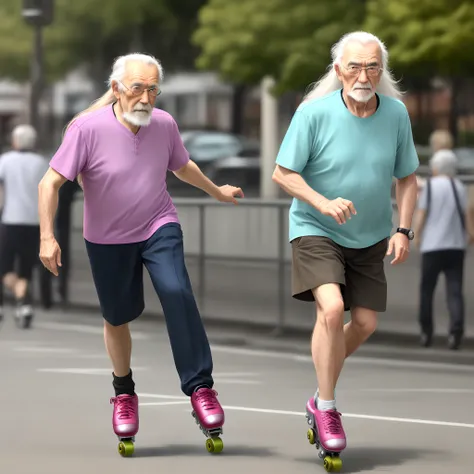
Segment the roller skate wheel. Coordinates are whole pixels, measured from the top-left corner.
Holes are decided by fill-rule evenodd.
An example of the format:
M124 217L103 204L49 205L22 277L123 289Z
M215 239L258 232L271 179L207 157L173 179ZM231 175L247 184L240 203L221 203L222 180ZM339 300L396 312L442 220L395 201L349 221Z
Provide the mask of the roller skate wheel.
M313 429L308 429L307 434L307 438L310 444L312 445L316 444L316 438L315 433Z
M214 438L208 438L206 441L206 448L209 453L220 453L223 449L223 442L220 437L216 437Z
M119 454L123 457L129 457L133 455L134 451L134 445L133 441L129 440L124 440L126 441L121 441L118 446L118 450Z
M342 468L342 461L339 457L335 457L327 456L324 459L324 467L327 473L328 472L340 472Z

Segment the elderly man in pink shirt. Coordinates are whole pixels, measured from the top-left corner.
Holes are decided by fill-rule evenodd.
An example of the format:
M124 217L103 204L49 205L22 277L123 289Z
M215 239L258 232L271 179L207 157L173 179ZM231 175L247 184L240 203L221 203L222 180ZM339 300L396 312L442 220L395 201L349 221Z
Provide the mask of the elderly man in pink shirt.
M138 401L131 369L131 337L128 325L144 311L144 302L142 274L144 265L149 273L164 312L175 364L181 383L181 390L190 397L193 414L207 438L206 445L209 452L221 452L223 445L220 437L224 420L224 412L213 389L213 365L210 347L193 294L184 259L182 231L176 210L166 187L166 174L169 169L180 179L203 190L220 202L237 203L236 197L243 197L242 189L227 185L219 187L210 181L190 159L180 137L176 121L167 113L153 107L163 76L161 64L149 55L131 54L118 58L114 63L109 81L110 89L87 109L74 118L68 126L62 143L50 162L50 167L39 185L39 203L41 238L40 257L44 266L56 276L61 265L61 251L53 233L53 224L58 202L58 189L67 181L78 177L84 191L84 238L104 321L105 345L113 366L113 429L119 440L119 453L125 456L132 455L134 448L133 443L139 428Z

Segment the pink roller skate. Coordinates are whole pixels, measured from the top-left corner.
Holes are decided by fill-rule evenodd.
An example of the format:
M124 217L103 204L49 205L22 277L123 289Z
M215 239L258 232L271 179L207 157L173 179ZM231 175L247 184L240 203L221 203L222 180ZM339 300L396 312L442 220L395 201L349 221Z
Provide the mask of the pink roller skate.
M191 402L193 410L192 414L205 436L207 437L206 446L207 451L211 453L218 453L222 451L223 447L223 442L219 436L224 432L222 428L225 418L223 409L218 400L216 391L208 388L201 388L192 394L191 398Z
M311 427L307 433L307 437L310 444L314 444L319 451L319 457L324 460L324 467L327 472L339 472L342 467L342 461L339 454L346 448L346 436L340 418L341 414L336 410L332 410L324 411L318 410L313 397L306 403L306 418L308 423Z
M134 446L135 436L138 432L139 426L138 399L137 395L123 394L110 399L110 403L114 405L112 421L113 421L113 428L115 433L119 439L118 451L121 456L126 457L131 456L134 451Z

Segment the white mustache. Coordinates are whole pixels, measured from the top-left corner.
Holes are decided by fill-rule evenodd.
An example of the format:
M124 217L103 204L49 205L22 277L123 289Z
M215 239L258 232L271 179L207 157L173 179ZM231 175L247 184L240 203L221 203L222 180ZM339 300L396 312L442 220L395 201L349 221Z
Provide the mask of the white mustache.
M370 90L372 89L370 85L365 85L358 83L357 83L353 86L353 90L358 89L366 90Z
M136 111L141 111L150 112L152 111L152 107L149 105L144 106L140 105L139 106L135 106L133 109L134 113Z

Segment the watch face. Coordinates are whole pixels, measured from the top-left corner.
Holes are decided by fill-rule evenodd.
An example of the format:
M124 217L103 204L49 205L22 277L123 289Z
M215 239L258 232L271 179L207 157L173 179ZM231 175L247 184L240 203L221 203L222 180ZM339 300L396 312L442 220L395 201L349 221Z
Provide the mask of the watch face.
M409 240L413 240L414 238L414 233L411 229L408 233L408 236Z

